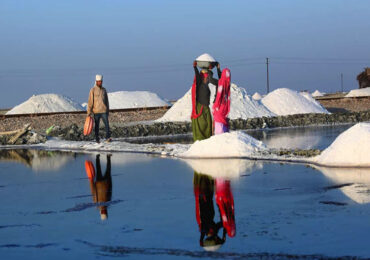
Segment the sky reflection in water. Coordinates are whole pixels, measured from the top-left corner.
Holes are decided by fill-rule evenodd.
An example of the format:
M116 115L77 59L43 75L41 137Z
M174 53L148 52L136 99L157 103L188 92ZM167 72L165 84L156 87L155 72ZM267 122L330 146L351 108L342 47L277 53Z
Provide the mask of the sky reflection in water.
M272 257L284 259L289 254L301 256L310 255L341 256L346 255L370 257L368 244L370 225L368 218L370 214L370 169L313 168L305 165L269 163L244 160L176 160L133 154L116 153L111 156L104 154L83 154L25 150L1 151L0 153L0 193L3 199L0 211L0 252L5 259L13 258L48 259L74 258L104 256L126 256L134 258L211 258L216 257L225 259L262 257L265 252ZM339 132L334 127L331 131L327 129L311 130L307 136L316 136L323 139L334 138ZM283 131L269 133L280 137L286 135Z
M90 155L54 152L37 154L38 160L19 160L24 164L0 161L1 180L0 191L4 197L3 206L0 210L0 249L5 257L32 253L35 258L64 257L99 254L161 257L168 256L184 258L189 256L211 257L215 249L219 257L232 259L231 255L249 258L251 253L278 253L302 255L309 254L370 256L367 244L369 225L368 218L369 212L370 170L325 168L315 169L301 165L276 164L242 160L193 160L185 161L128 154ZM42 161L50 167L50 171L40 171L31 162ZM87 174L85 161L90 161L95 173ZM12 156L18 153L17 160L26 152L11 151ZM56 158L67 158L62 165Z

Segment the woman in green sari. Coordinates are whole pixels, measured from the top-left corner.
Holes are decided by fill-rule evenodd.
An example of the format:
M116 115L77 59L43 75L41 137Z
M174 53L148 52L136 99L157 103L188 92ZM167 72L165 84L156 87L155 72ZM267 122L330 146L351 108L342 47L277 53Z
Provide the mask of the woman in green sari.
M192 112L191 117L192 123L193 141L208 139L212 134L212 119L211 112L209 107L210 99L210 90L208 85L211 79L212 84L218 85L217 80L211 77L211 71L203 69L200 73L197 67L197 63L195 60L193 64L195 76L192 88ZM218 64L217 66L218 71L220 70Z

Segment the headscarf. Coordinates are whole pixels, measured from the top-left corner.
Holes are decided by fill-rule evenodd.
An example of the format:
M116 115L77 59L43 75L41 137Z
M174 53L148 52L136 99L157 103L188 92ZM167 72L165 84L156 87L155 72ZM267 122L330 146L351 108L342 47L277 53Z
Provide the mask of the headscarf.
M221 78L220 79L218 83L217 92L215 101L213 105L213 114L214 120L215 122L219 122L225 125L228 125L227 121L227 117L230 111L230 105L231 101L230 94L230 90L231 74L229 69L225 68L222 72Z

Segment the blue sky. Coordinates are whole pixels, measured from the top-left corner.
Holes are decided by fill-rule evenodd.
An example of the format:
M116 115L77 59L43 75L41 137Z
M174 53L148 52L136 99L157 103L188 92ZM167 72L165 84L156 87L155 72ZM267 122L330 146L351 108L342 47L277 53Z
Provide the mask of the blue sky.
M11 107L22 102L34 94L57 93L67 95L79 102L85 102L96 72L104 74L104 83L108 91L129 90L149 90L169 99L180 98L191 85L193 77L192 60L206 51L220 61L222 67L228 66L231 70L233 82L246 89L251 94L257 91L263 94L266 90L265 58L270 57L270 89L286 87L298 90L340 91L340 73L344 74L344 90L357 88L356 75L366 66L370 65L369 45L370 47L369 20L370 1L317 0L307 1L295 0L289 1L265 0L251 1L178 1L170 0L166 1L88 0L89 1L1 0L0 5L0 77L1 83L0 108Z

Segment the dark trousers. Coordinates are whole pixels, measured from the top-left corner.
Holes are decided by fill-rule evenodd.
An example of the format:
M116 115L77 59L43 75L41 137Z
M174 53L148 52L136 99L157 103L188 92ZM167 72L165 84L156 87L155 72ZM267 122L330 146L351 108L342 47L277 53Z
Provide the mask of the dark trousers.
M94 114L95 128L95 136L96 140L99 140L99 129L100 119L102 119L105 126L106 136L107 139L110 138L110 131L108 117L108 113L96 113L98 114Z
M107 161L106 170L104 175L103 177L101 168L100 159L100 155L96 155L96 162L97 172L95 182L95 187L96 192L95 194L96 198L96 202L100 203L105 202L111 201L112 193L112 188L111 167L111 156L107 154ZM107 210L107 206L103 206L106 210Z
M107 156L107 163L106 170L104 175L103 177L101 168L100 159L100 155L96 155L96 164L97 170L96 181L108 180L110 184L111 182L111 156Z

